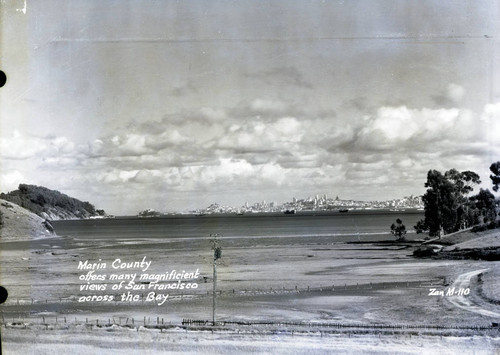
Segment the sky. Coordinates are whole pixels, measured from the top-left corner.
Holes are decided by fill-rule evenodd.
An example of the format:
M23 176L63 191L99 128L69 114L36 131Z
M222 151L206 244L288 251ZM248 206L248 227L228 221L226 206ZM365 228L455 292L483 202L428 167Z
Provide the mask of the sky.
M0 192L15 190L20 183L41 185L89 202L115 215L134 214L149 207L165 212L192 210L216 203L235 206L267 200L279 203L318 194L347 199L383 200L424 193L427 170L472 170L480 174L484 187L490 187L489 165L500 158L500 6L496 0L463 1L435 0L264 1L44 0L37 1L7 0L0 3L0 68L8 75L8 82L0 91Z

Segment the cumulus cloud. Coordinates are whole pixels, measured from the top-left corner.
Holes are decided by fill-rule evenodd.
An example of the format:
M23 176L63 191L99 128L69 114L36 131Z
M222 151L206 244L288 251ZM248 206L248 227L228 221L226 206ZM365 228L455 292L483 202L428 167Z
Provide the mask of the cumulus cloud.
M161 171L157 169L151 169L153 170L146 169L142 169L139 171L129 179L131 181L137 183L146 184L157 183L161 182L163 175Z
M119 139L114 141L118 148L121 153L125 155L140 156L140 155L149 154L153 153L153 150L148 147L146 143L148 136L141 134L130 133L132 134L127 134Z
M485 105L484 109L481 116L481 120L490 123L496 120L500 120L500 102L496 103L490 104Z
M32 159L43 160L47 158L55 159L74 156L76 153L76 145L66 137L58 136L38 137L36 136L24 135L15 130L11 137L0 137L0 150L3 159L16 160L21 160Z
M303 135L301 124L296 118L290 117L284 117L274 122L269 123L258 120L248 122L242 125L233 125L228 128L226 134L219 139L217 146L220 149L230 150L236 152L244 151L261 152L266 152L280 150L288 150L293 149L294 145L300 142Z
M191 139L181 133L180 133L178 129L173 129L171 130L167 130L159 135L153 135L146 137L145 143L145 147L149 148L156 151L169 147L177 146L187 144ZM149 150L148 153L152 153Z
M381 107L374 116L365 117L365 126L358 132L358 144L366 149L387 150L397 150L404 149L425 150L438 148L447 141L456 141L460 137L462 146L474 142L479 138L481 133L477 123L477 118L470 111L455 109L411 109L404 106L398 107Z
M25 179L26 179L24 175L20 172L18 170L14 170L14 171L3 172L0 176L0 190L4 192L12 191L13 190L17 189L19 183L26 181Z
M249 177L252 173L254 168L251 164L244 160L224 159L220 159L219 165L208 166L200 171L200 177L203 181L208 183L213 182L213 183L220 182L227 183L231 182L234 178L244 178Z
M432 168L443 170L453 168L474 170L483 163L482 157L500 153L498 143L500 139L500 103L486 105L481 113L461 108L413 108L405 105L380 107L374 110L362 112L351 109L351 117L323 116L298 111L292 116L293 106L277 100L258 98L236 109L228 109L204 107L190 113L198 119L149 121L117 129L112 135L102 136L79 146L66 137L31 137L18 133L0 140L4 160L12 162L2 177L2 184L14 189L24 178L31 182L36 175L25 168L29 165L44 170L45 181L52 181L64 186L76 183L93 187L92 193L103 194L111 198L119 198L119 186L126 186L130 193L140 200L153 189L178 193L206 193L230 195L230 191L245 191L252 197L251 191L257 191L263 196L281 191L289 193L310 191L323 192L360 187L365 192L377 185L377 194L389 193L391 188L410 189L414 187L422 189L426 171ZM64 171L64 177L72 176L68 181L57 177Z
M101 171L95 174L96 181L102 182L108 184L123 183L127 183L132 179L138 174L139 170L128 170L110 169L112 170Z
M5 159L23 159L32 158L48 150L50 145L50 141L37 137L29 137L23 135L17 131L10 137L4 137L0 138L0 146L2 157Z

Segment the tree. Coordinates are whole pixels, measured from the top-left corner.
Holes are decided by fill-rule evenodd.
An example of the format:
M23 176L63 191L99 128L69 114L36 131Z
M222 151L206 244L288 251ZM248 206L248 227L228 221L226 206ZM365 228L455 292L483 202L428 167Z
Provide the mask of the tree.
M398 218L396 221L396 224L393 223L390 228L391 228L391 233L396 237L398 241L403 241L405 240L406 228L401 219Z
M468 194L473 191L474 186L480 183L479 175L471 171L460 172L455 169L451 169L443 174L436 170L430 170L427 175L427 180L425 184L427 190L423 197L425 219L423 223L428 227L430 236L439 236L442 232L449 233L455 231L466 225L470 222L467 218L469 214L467 208L468 198Z
M429 228L429 236L438 236L442 228L452 229L457 219L452 216L452 211L456 210L456 205L454 195L454 186L442 173L436 170L430 170L427 175L427 181L424 186L428 188L426 192L423 196L425 223Z
M487 189L481 189L477 195L471 197L471 203L473 207L476 212L476 223L484 223L491 222L495 221L496 215L496 207L495 198L493 194Z
M473 191L475 185L477 185L481 183L479 175L477 173L470 171L458 172L455 168L445 172L445 178L451 181L455 184L456 192L458 194L461 196L466 195Z
M500 161L498 161L496 162L491 164L490 169L490 171L494 174L489 176L492 181L493 187L493 189L496 193L499 189L500 181Z
M425 224L425 220L424 219L420 219L422 220L417 221L416 226L415 224L414 228L417 234L419 234L429 230L428 226Z

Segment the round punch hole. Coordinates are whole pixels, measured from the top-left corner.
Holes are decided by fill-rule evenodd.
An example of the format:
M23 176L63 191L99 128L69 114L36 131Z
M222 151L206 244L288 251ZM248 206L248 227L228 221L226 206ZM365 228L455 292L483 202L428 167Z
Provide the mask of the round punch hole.
M5 84L7 80L7 78L6 74L2 71L0 69L0 87L3 87Z
M4 303L7 300L8 294L7 290L2 286L0 286L0 304Z

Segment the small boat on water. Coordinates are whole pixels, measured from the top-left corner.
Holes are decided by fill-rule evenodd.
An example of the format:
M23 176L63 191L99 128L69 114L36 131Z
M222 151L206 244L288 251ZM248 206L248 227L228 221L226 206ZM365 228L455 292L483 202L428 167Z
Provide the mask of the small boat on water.
M284 211L284 214L296 214L296 210L295 209L289 210L288 209Z
M347 209L340 209L339 212L341 213L345 213L350 211Z

